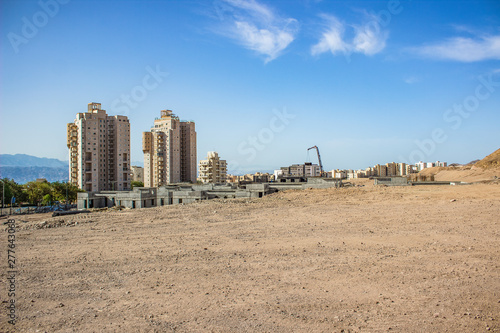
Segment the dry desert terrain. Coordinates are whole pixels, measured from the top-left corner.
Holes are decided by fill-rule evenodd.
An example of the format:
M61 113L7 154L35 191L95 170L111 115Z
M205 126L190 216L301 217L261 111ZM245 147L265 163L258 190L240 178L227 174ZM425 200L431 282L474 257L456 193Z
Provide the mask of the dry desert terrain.
M132 210L93 212L89 214L55 217L48 214L16 216L16 309L17 321L14 327L7 323L7 285L1 284L2 309L0 331L39 332L465 332L500 331L500 184L496 183L453 186L376 187L366 180L362 186L335 189L280 192L260 199L203 201L195 204ZM2 281L7 277L7 231L0 233Z

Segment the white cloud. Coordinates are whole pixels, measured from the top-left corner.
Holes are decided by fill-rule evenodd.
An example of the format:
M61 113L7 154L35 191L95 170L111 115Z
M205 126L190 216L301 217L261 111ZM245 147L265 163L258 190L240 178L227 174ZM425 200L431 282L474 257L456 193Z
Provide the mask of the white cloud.
M266 59L266 63L278 57L281 52L294 40L294 35L290 32L277 29L259 29L256 25L246 22L235 21L235 24L238 35L241 42L247 48L267 56Z
M224 13L224 19L221 19L225 24L221 33L235 40L246 48L254 51L265 56L266 63L277 58L288 45L293 42L298 31L298 21L292 18L282 18L275 13L268 7L253 0L223 0L229 7Z
M311 54L318 55L329 51L334 55L341 52L347 55L355 52L367 55L373 55L380 52L385 48L387 39L389 34L387 30L383 30L374 15L362 25L358 26L353 25L349 26L353 31L354 36L351 41L346 41L344 37L346 25L341 23L338 19L330 15L321 15L327 23L327 27L321 35L318 43L311 48Z
M459 37L451 38L443 42L411 49L413 51L422 56L438 59L461 61L462 62L471 62L487 60L500 60L500 35L498 36L484 36L473 38L469 38Z
M380 52L385 48L388 35L388 31L381 31L379 26L377 29L376 27L370 28L370 25L363 26L365 27L356 28L356 34L354 38L353 43L354 49L358 52L363 53L367 55L373 55Z
M344 27L335 17L328 16L324 16L329 22L329 26L327 31L323 32L319 42L311 48L311 54L316 55L321 54L330 51L333 55L339 52L348 53L350 46L343 41Z

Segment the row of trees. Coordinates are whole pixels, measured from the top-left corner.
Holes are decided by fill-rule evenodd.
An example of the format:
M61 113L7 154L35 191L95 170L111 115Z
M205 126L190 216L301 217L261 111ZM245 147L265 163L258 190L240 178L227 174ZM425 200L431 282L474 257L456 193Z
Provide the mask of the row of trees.
M69 183L61 182L54 182L50 183L45 181L34 181L23 184L17 184L14 180L5 178L0 180L2 187L0 194L0 199L5 201L5 205L10 205L14 196L16 204L24 203L28 203L32 205L49 205L58 201L62 203L69 203L76 202L78 192L84 192L76 186ZM66 202L66 198L68 198L68 202Z

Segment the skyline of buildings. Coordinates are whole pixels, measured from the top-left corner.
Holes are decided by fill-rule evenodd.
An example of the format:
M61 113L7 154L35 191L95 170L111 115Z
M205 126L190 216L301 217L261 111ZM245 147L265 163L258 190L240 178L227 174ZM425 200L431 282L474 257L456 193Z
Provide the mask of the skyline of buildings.
M77 114L74 123L67 123L67 146L69 150L69 182L87 191L124 190L130 189L129 169L130 165L130 124L127 117L118 115L110 116L101 107L101 103L88 103L87 112Z
M419 161L413 165L409 165L403 162L398 163L392 162L384 164L386 165L377 164L373 167L369 167L365 169L351 170L353 169L342 170L336 169L327 173L329 177L333 178L350 179L372 177L390 177L397 176L401 177L411 175L409 174L417 173L426 168L435 167L446 167L448 162L435 161L437 162L425 162Z
M197 162L197 136L194 121L182 121L170 110L161 110L161 116L155 120L149 132L143 132L143 140L144 167L130 166L130 123L127 117L119 115L109 116L99 103L88 103L86 112L77 114L75 121L67 124L67 146L69 150L69 181L85 191L129 190L131 181L142 181L145 187L154 187L185 182L192 183L198 182L205 183L222 184L226 182L260 182L289 177L322 177L319 165L308 162L282 167L271 174L259 172L242 176L226 174L228 163L220 158L216 151L207 152L207 159ZM413 165L393 162L357 170L332 170L323 174L328 178L349 179L375 177L406 176L420 171L425 168L437 166L447 166L447 163L438 161L433 163L419 161Z

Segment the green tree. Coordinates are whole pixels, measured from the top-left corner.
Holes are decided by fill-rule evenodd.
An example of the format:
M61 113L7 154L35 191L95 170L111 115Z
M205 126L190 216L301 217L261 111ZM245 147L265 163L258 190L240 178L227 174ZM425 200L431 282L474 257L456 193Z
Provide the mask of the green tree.
M52 196L54 200L54 201L65 202L66 202L66 194L68 194L68 199L69 197L70 192L69 187L71 186L67 183L63 182L51 182L50 185L52 189Z
M52 189L49 183L47 182L41 182L33 181L25 184L25 187L27 195L27 199L31 204L38 205L43 199L47 194L52 194Z
M140 181L131 181L131 188L133 189L135 187L144 187L144 183Z
M85 192L73 184L62 182L52 182L54 183L32 181L22 185L16 183L15 181L5 178L0 180L2 187L5 186L4 195L5 193L5 204L9 205L14 196L16 199L16 203L28 202L37 205L41 203L46 204L57 201L66 203L66 198L68 198L69 203L77 201L77 192ZM0 192L0 201L2 194ZM4 190L0 188L0 191Z
M73 203L77 201L77 193L80 192L86 192L83 190L78 188L77 186L70 183L61 183L64 184L63 193L64 197L63 201L66 202L66 188L68 192L68 203Z
M43 196L42 204L45 205L51 205L52 203L52 195L50 194L45 194L47 195Z
M66 203L76 202L77 198L77 192L84 192L76 186L68 182L51 182L50 186L52 190L51 192L53 200ZM65 200L68 199L68 202Z
M11 188L9 185L9 180L6 178L5 178L1 180L2 184L2 200L4 200L5 201L1 203L5 206L10 204L11 202L12 196L13 196Z
M4 196L5 201L5 205L7 205L11 203L13 197L15 197L16 203L20 203L26 201L26 194L23 189L23 186L18 184L12 179L9 179L5 178L0 180L2 187L0 195L3 197Z

